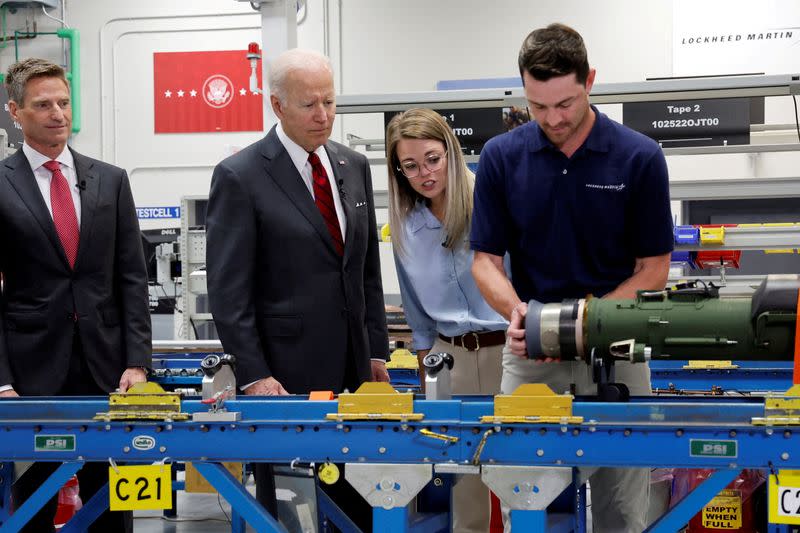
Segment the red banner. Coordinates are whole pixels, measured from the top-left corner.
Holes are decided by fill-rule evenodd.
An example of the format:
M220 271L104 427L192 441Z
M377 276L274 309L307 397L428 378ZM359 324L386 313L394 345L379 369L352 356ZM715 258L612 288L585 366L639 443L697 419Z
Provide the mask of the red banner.
M249 81L251 70L250 62L246 58L247 50L191 52L170 52L154 53L154 95L155 133L173 133L239 131L263 131L263 105L262 95L251 92ZM256 76L261 85L261 61L258 61Z

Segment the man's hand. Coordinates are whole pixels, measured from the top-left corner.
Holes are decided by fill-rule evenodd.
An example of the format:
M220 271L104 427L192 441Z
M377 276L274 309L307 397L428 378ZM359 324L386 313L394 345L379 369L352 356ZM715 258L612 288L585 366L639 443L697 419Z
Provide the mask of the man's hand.
M385 361L379 360L371 360L371 365L372 381L377 382L389 382L390 380L388 372Z
M267 377L256 382L243 390L246 395L275 396L282 395L291 395L282 385L279 381L272 377Z
M521 302L512 309L507 333L507 339L509 348L513 354L521 358L527 359L528 355L526 345L524 320L527 313L527 303Z
M521 302L514 307L511 314L510 323L507 332L507 342L510 349L513 354L524 359L529 357L527 350L527 344L525 336L525 318L527 314L528 306L526 302ZM542 363L559 362L560 358L546 357L544 358L535 358L535 363Z
M146 373L141 367L132 367L126 369L121 376L118 388L121 393L126 392L130 387L136 383L147 382L147 377Z
M20 396L12 389L11 389L1 392L0 393L0 398L15 398Z

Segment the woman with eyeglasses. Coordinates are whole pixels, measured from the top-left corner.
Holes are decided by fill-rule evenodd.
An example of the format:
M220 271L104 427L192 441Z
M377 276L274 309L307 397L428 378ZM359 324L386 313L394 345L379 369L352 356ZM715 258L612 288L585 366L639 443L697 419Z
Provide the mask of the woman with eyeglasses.
M466 166L458 140L442 116L430 109L411 109L392 118L386 131L386 152L388 168L389 218L395 260L406 320L412 331L412 341L420 362L421 381L425 385L421 359L431 351L452 353L455 360L452 372L452 391L456 394L494 394L500 392L502 351L508 323L483 300L471 274L472 254L468 238L472 212L474 176ZM479 476L467 474L453 488L453 531L489 531L489 495Z

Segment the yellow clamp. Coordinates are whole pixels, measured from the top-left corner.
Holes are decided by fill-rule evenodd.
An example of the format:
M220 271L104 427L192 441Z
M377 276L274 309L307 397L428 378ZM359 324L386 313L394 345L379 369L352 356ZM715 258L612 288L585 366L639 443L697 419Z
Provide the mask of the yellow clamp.
M413 409L413 393L399 393L393 389L389 383L379 382L364 382L355 393L341 393L338 398L338 413L327 413L326 419L339 421L348 420L388 420L411 421L421 420L425 416L421 413L415 413Z
M391 231L388 222L381 227L380 232L380 237L382 242L391 242Z
M424 436L432 438L437 439L450 443L454 443L458 442L459 438L455 436L447 435L441 433L437 433L424 428L420 429L419 433Z

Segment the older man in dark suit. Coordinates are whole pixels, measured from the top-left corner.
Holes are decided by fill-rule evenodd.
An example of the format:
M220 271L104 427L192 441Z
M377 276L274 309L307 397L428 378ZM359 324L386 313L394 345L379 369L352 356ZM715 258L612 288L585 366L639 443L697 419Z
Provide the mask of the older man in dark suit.
M22 149L3 161L0 170L0 271L4 275L0 298L0 398L30 395L83 395L106 394L116 388L124 390L136 382L145 381L151 358L151 339L146 270L139 229L126 171L82 155L66 146L71 129L70 91L62 67L45 60L32 58L13 64L6 75L10 115L22 126L24 141ZM15 504L20 505L56 467L56 463L36 463L14 485ZM78 474L81 496L85 502L107 481L107 467L102 464L87 464ZM93 531L129 531L132 527L130 514L107 513L94 524ZM56 502L55 497L28 525L25 531L52 532Z
M237 379L246 394L271 395L306 393L313 390L353 391L361 382L372 380L389 381L385 365L388 348L370 167L365 157L329 139L335 115L335 94L330 60L316 52L294 49L277 57L270 67L271 105L280 121L264 138L221 162L213 172L207 216L207 265L210 306L224 350L237 356Z

